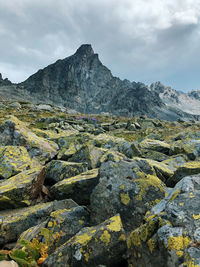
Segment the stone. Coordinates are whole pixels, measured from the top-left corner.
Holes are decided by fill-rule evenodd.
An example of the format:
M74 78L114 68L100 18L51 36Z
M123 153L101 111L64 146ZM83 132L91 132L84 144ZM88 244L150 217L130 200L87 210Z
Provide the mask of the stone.
M25 147L21 146L1 146L0 149L0 178L7 179L25 170L29 169L34 165Z
M57 183L53 186L50 189L51 194L53 195L55 199L60 199L71 198L79 204L82 205L87 205L89 202L92 191L97 184L99 179L98 178L98 169L93 169L71 178L64 179L60 182Z
M151 174L140 173L134 171L135 162L119 161L121 162L106 162L101 165L99 173L100 180L98 184L93 190L90 198L91 220L93 224L97 224L119 212L122 219L123 225L125 230L128 231L137 227L142 223L144 215L153 205L161 200L165 195L165 186L160 179L151 173Z
M152 210L146 214L144 224L142 225L131 233L128 239L129 265L145 267L148 266L153 267L155 266L160 267L183 266L199 266L200 263L199 258L199 248L198 244L199 240L200 218L200 208L198 200L200 196L200 175L196 175L192 176L188 176L179 181L169 194L162 201L152 208Z
M171 187L172 187L184 177L189 175L198 174L200 173L200 161L190 161L192 162L187 162L179 166L174 173L174 175L167 180L166 184Z
M54 142L46 140L43 138L39 137L32 132L31 131L26 125L15 117L13 116L9 116L9 119L4 121L0 126L0 144L3 145L7 145L22 146L26 147L27 150L32 159L34 156L40 160L38 161L45 162L54 157L57 153L58 146Z
M83 145L77 152L73 154L73 155L69 160L73 162L83 162L87 163L87 165L89 169L93 169L99 167L99 163L100 159L107 150L93 146L91 143L90 143Z
M37 198L37 197L41 191L43 182L44 182L45 176L45 168L41 167L36 167L29 170L26 170L0 183L0 210L4 209L8 209L20 207L27 206L31 205L31 201Z
M44 267L49 267L68 266L100 266L104 265L107 266L123 266L123 261L122 257L125 253L126 249L126 239L124 230L121 221L120 217L121 216L117 215L96 226L87 228L84 228L73 237L65 243L46 259L44 263Z
M200 157L200 140L188 139L190 140L185 139L187 140L181 140L174 142L174 143L171 149L171 152L170 152L172 155L177 154L183 154L187 155L188 159L190 160L194 160L198 157Z
M148 150L146 151L150 150L160 152L164 154L167 154L168 156L170 149L170 145L162 141L157 140L145 139L143 141L139 143L139 148L142 150Z
M122 138L118 138L110 135L104 134L100 134L96 136L95 136L92 141L95 146L108 149L116 150L121 153L130 158L139 154L139 152L136 147L134 143L131 143L127 141Z
M50 214L55 211L61 209L70 209L77 206L77 204L70 200L64 200L62 201L56 201L45 203L39 204L34 206L18 209L12 210L0 211L0 246L6 243L15 241L19 238L26 237L29 239L37 233L35 232L39 232L38 229L38 225L42 224L47 221L48 222ZM28 232L24 233L28 228L29 230ZM36 228L29 228L36 226ZM21 235L23 233L25 234Z
M66 179L77 175L83 172L87 171L87 163L83 163L69 162L58 160L52 160L51 162L46 165L46 171L45 184L52 185L64 179Z

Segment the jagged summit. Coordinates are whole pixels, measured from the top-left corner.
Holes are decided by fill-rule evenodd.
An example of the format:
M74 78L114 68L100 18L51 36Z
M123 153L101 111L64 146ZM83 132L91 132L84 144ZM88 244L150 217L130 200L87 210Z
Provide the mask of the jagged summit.
M94 51L91 45L92 44L84 44L80 46L77 50L75 54L81 56L90 56L94 55Z
M132 82L114 77L109 69L100 62L98 55L94 51L91 44L82 44L73 55L61 60L61 59L32 75L25 81L19 84L9 86L9 89L1 89L5 83L6 79L4 81L0 75L0 96L5 95L9 98L13 98L14 95L25 100L30 100L36 102L50 103L58 105L62 105L67 108L74 109L83 113L95 113L108 112L114 115L129 116L146 115L149 117L155 117L168 120L176 120L180 118L185 118L190 119L194 117L193 115L200 114L197 107L200 107L200 102L198 98L198 93L195 93L196 98L194 100L194 92L191 96L187 95L180 95L181 93L169 87L166 87L158 82L149 87L142 83L138 82ZM186 100L187 105L184 104Z
M0 75L0 86L9 85L11 84L11 81L8 80L8 78L3 79L1 72Z

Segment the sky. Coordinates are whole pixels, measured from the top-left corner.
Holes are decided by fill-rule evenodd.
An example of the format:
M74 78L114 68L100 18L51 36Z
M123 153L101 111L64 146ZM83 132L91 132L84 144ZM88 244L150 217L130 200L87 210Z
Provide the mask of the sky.
M153 82L160 81L165 85L170 86L176 90L187 91L200 88L200 0L72 0L0 0L0 71L4 78L8 78L13 82L22 82L39 69L43 68L59 59L65 58L73 54L81 44L91 44L95 52L99 54L100 61L111 70L114 76L132 81L142 82L149 85Z

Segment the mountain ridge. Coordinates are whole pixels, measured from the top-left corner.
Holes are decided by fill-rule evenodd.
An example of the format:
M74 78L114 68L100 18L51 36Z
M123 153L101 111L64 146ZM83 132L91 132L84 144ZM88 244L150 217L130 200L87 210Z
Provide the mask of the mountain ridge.
M190 95L188 99L196 98L195 103L199 104L199 109L194 109L190 115L189 108L185 110L183 102L179 107L172 101L177 100L180 93L173 89L170 90L157 82L149 87L142 83L138 82L131 82L127 80L122 80L113 76L110 70L104 66L90 44L83 44L78 48L74 54L63 59L60 59L44 68L39 70L23 82L17 84L7 83L2 86L0 81L0 95L5 94L7 98L15 92L16 100L21 97L32 102L38 102L47 103L65 106L63 107L74 109L83 113L94 113L109 112L114 115L128 116L143 115L169 120L177 120L181 118L192 119L197 118L200 113L200 93L196 91ZM160 90L174 92L174 100L173 94L169 95L167 99Z

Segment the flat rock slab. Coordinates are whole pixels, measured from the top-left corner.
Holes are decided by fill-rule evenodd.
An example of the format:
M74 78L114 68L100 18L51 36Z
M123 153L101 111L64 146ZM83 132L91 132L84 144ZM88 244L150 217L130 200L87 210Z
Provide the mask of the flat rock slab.
M25 170L30 169L33 165L33 163L25 147L19 146L4 146L0 147L0 178L7 179Z
M56 199L60 199L71 198L79 204L81 205L85 205L89 203L90 197L90 193L91 195L92 191L97 184L99 179L98 176L98 169L93 169L76 176L71 178L65 179L51 187L50 191L55 198Z
M57 210L66 208L70 209L77 206L75 205L78 205L71 200L64 200L62 201L56 201L40 204L33 206L25 208L17 209L8 211L8 210L0 212L0 245L2 245L9 242L16 241L23 232L30 228L40 224L47 220L52 212Z
M61 181L61 180L65 179L78 175L83 172L87 171L87 163L83 163L69 162L58 160L52 160L46 167L46 171L45 184L49 184L52 185L56 183Z
M32 169L24 171L0 183L0 210L6 209L17 208L31 205L31 200L34 200L38 195L41 191L42 186L45 178L45 168L43 167L37 167Z

